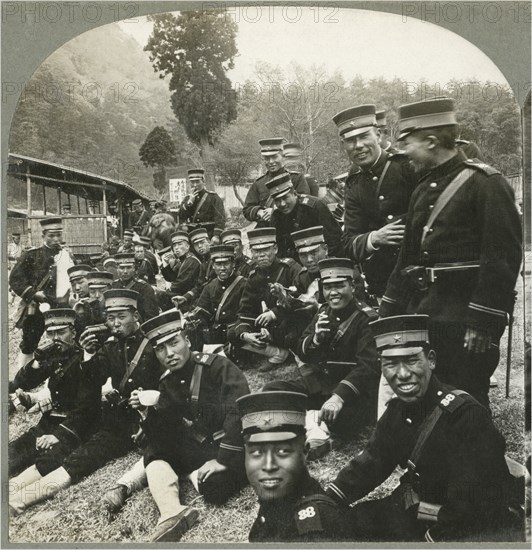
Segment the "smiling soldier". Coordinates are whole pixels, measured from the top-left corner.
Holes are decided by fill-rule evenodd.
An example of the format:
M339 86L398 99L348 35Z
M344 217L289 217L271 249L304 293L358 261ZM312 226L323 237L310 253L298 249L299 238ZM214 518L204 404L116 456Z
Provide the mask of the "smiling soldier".
M260 509L249 534L249 542L313 542L342 540L344 531L343 521L345 516L332 499L326 496L318 481L311 477L306 467L305 422L307 395L294 392L272 391L256 393L239 398L237 402L242 420L242 426L245 445L245 462L247 477L259 500Z

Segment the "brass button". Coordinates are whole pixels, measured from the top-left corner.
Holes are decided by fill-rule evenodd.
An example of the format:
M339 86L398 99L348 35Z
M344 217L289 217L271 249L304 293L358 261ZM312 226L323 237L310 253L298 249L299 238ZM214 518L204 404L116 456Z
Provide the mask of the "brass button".
M381 195L377 198L380 200L384 200L384 196L382 195Z
M437 187L437 183L436 182L432 182L431 184L430 182L430 186L431 188L435 188Z
M431 209L431 211L434 207L434 205L429 205L429 209Z
M373 182L378 181L378 177L377 176L373 176L372 179Z
M393 219L393 214L392 216L391 214L387 216L388 221L389 220Z

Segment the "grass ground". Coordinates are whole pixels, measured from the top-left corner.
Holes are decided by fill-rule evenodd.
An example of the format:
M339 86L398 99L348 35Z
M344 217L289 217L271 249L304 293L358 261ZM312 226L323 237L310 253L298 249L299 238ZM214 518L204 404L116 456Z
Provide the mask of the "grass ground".
M147 542L155 526L158 514L148 489L144 489L129 500L121 513L113 518L108 517L101 505L101 497L106 490L114 486L115 482L139 457L135 452L112 462L78 484L57 494L55 498L34 507L10 522L9 539L11 543L60 543ZM521 462L528 451L524 435L523 346L524 322L522 289L518 287L519 299L516 307L510 385L510 399L505 399L505 380L507 336L502 339L501 360L496 374L500 385L492 390L491 397L495 423L506 438L508 455ZM207 506L193 489L190 482L186 481L180 486L183 503L192 504L200 510L200 522L182 538L182 543L215 543L246 542L250 527L255 518L258 507L253 491L248 487L222 507ZM333 479L344 464L363 447L366 438L362 436L357 440L332 452L322 459L309 465L310 473L324 484ZM252 391L257 391L269 380L295 377L295 365L291 364L267 373L260 373L255 369L245 370ZM14 439L39 419L34 416L19 413L9 418L9 440ZM14 374L20 334L12 329L9 334L10 379ZM398 477L396 473L382 486L373 493L369 498L384 496L396 485Z

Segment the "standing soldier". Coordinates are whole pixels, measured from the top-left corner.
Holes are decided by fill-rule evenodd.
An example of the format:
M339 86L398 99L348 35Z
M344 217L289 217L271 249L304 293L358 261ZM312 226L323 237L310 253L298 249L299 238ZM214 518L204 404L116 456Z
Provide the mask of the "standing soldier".
M190 242L188 233L184 231L176 231L172 236L172 257L167 253L163 255L161 273L166 281L170 282L170 291L158 291L157 295L162 310L165 311L174 307L171 298L177 296L183 296L195 287L199 280L201 268L201 263L197 256L190 251Z
M138 279L136 275L134 254L125 254L117 254L115 257L118 267L118 279L113 282L111 286L112 289L127 289L136 291L138 294L138 302L136 309L141 320L147 320L159 314L159 308L153 287L142 279Z
M150 214L145 208L142 199L136 199L132 201L133 211L129 214L128 227L133 229L137 228L139 235L147 228L150 220Z
M114 336L102 345L94 333L87 329L80 339L80 345L85 349L85 360L81 367L94 384L100 387L111 377L112 389L105 396L102 423L98 431L65 458L61 466L34 483L26 486L23 491L9 497L11 509L20 514L30 506L51 497L100 468L113 459L123 456L134 448L132 436L138 432L139 413L130 406L132 392L137 389L156 389L162 370L151 346L140 329L139 316L136 309L138 293L128 289L114 289L105 292L107 324Z
M80 367L84 352L75 342L75 312L70 309L52 309L44 313L46 334L52 342L37 349L35 353L36 357L19 370L10 389L30 390L39 386L48 379L49 395L36 403L31 400L27 404L39 409L42 415L36 426L9 443L8 456L9 461L8 476L18 475L10 480L10 494L21 491L26 486L36 482L44 476L62 465L63 459L98 429L100 418L101 386L85 376Z
M273 202L266 184L270 180L284 173L289 173L283 166L283 146L284 138L272 138L259 141L261 149L261 156L266 169L266 173L258 178L253 184L249 190L246 197L243 212L244 217L248 220L257 222L257 227L265 227L270 225L270 221L273 209ZM309 194L310 190L303 174L293 172L289 175L292 180L296 191L301 194Z
M23 247L20 243L21 238L21 234L15 231L12 235L12 241L8 245L7 249L8 263L8 270L11 271L11 270L21 257L23 251Z
M319 197L319 185L316 179L305 173L306 169L303 154L303 149L299 143L288 143L283 145L283 149L284 167L289 173L300 174L304 175L306 181L309 187L309 194L315 197Z
M513 308L515 285L521 261L522 230L512 188L498 170L474 160L466 160L456 148L457 126L453 99L436 99L402 106L399 110L399 137L414 168L423 175L410 203L405 238L398 261L383 298L380 312L383 317L406 313L421 313L430 315L431 342L438 357L436 374L444 382L469 392L483 405L489 406L489 381L499 361L499 342Z
M281 364L288 358L290 346L294 347L297 340L297 328L287 323L286 316L282 317L283 312L277 304L277 298L272 292L272 283L279 283L286 288L292 286L301 266L291 258L277 258L276 232L274 228L263 228L248 231L248 236L251 250L256 267L250 273L249 278L244 289L238 315L238 321L234 331L229 338L231 342L257 354L268 356L268 362L272 364Z
M375 105L363 105L339 112L333 119L338 128L340 138L347 153L353 164L346 181L345 200L345 222L343 240L347 256L361 265L368 287L368 293L380 298L384 292L388 278L393 269L404 232L406 215L411 194L417 183L417 179L405 156L400 154L392 155L382 150L379 144L380 132L376 126Z
M179 215L181 224L190 225L189 229L194 228L198 224L206 222L213 222L212 231L209 235L209 239L213 239L213 235L219 234L225 227L226 217L223 202L219 195L212 191L207 191L204 176L205 171L202 169L192 169L188 171L188 177L192 193L186 197L179 208ZM213 241L217 244L219 242L216 235Z
M342 243L342 230L327 207L315 197L300 195L296 192L290 178L289 174L282 174L270 180L266 185L276 208L272 214L270 224L276 228L277 241L280 257L289 257L298 261L298 256L292 239L291 232L319 225L323 227L324 237L332 256L338 257L344 255Z
M390 139L390 135L387 122L386 111L384 110L376 111L376 125L380 132L380 139L379 143L382 150L390 153L394 154L398 152L398 150L392 146Z
M19 368L31 359L44 331L44 319L38 305L47 302L53 309L60 306L60 299L57 295L58 283L58 266L61 260L61 255L68 253L62 251L61 243L63 231L61 218L48 218L41 221L43 243L41 247L32 248L24 252L10 274L9 279L10 288L22 299L15 320L15 326L22 329L22 339L20 345Z
M220 236L222 245L231 245L234 247L235 259L235 268L238 273L248 279L249 273L253 266L253 263L251 259L243 253L242 234L240 229L229 229L223 231Z

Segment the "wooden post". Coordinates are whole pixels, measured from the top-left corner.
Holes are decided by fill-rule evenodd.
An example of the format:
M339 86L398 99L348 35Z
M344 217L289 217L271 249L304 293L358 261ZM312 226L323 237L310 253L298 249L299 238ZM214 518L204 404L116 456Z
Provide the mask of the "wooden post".
M76 195L77 199L78 215L82 214L81 213L80 204L80 199L79 195Z
M107 222L107 209L106 188L106 183L104 180L103 185L102 195L103 197L103 204L104 226L104 241L106 244L108 239Z
M47 213L46 194L46 185L43 184L42 186L43 194L43 210L45 216Z
M123 212L124 204L122 198L123 197L119 197L117 201L119 216L119 225L120 229L119 234L120 238L123 238L123 229L124 231L123 222Z
M31 223L29 223L29 219L32 213L32 206L31 185L30 170L29 165L26 170L26 174L27 196L27 206L28 228L28 242L29 246L32 246L32 242Z
M58 201L58 215L61 216L62 214L62 205L61 201L62 201L61 189L58 185L57 189Z

